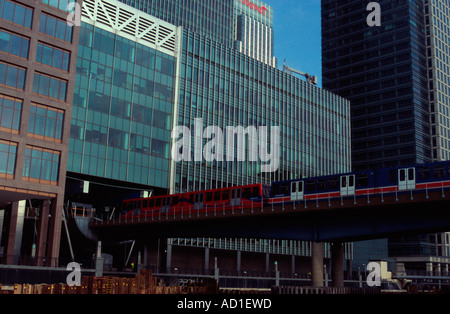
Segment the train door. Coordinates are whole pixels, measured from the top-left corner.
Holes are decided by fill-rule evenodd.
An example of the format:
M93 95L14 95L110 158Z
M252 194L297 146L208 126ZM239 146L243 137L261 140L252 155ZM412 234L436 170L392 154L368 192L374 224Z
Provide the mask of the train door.
M233 189L231 190L231 194L230 205L233 206L240 206L241 204L241 189Z
M398 173L399 191L411 190L416 188L415 168L406 168L404 169L400 169L399 168Z
M291 182L291 200L294 201L303 200L304 198L304 183L303 181L300 181L296 182Z
M194 195L194 209L197 210L203 209L204 203L204 193L199 193Z
M341 179L341 196L348 196L355 195L355 175L349 175L347 176L342 176Z

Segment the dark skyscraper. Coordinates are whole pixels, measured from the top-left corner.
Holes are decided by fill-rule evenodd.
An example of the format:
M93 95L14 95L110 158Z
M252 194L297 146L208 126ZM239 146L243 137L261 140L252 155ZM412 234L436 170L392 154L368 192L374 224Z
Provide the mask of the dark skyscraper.
M352 160L353 170L429 162L432 158L430 134L430 112L428 88L424 11L422 1L378 1L382 9L382 23L380 27L370 27L367 23L367 17L370 12L366 10L367 3L359 1L322 0L323 79L325 88L351 101L352 127Z
M322 0L323 87L351 101L352 121L352 167L356 170L416 164L449 159L449 87L449 10L447 1L387 0L377 1L381 8L381 26L370 27L367 22L368 12L365 1ZM418 236L405 235L389 239L389 255L396 258L397 270L426 270L441 269L439 263L430 261L432 256L448 257L448 234Z

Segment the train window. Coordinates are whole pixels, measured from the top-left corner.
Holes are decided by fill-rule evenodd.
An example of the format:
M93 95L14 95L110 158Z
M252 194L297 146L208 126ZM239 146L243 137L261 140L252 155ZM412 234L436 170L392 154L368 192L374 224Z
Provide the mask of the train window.
M357 175L357 186L359 187L368 186L369 184L369 175L367 174L361 174Z
M174 205L178 204L178 201L179 197L178 196L174 196L172 199L172 205Z
M143 206L141 207L145 208L149 208L148 207L149 200L147 199L145 200L143 200Z
M236 192L236 197L237 199L241 198L241 189L237 189Z
M390 183L395 183L396 181L397 176L396 175L396 170L390 170L388 175L388 179Z
M429 179L430 177L430 167L421 167L417 169L418 179Z
M253 187L252 192L252 197L258 197L260 195L259 188L257 187Z
M212 192L207 192L206 195L206 202L209 202L213 200L213 196Z
M406 172L403 168L401 171L400 169L399 176L399 181L402 182L406 180Z
M333 178L329 178L328 183L329 189L335 189L339 188L339 178L337 177L331 177Z
M308 180L310 181L306 181L306 192L312 192L316 190L316 181L314 180Z
M303 192L303 183L304 185L303 181L299 181L298 184L299 187L298 192Z
M153 208L155 205L155 198L154 200L153 198L149 200L149 208Z
M251 196L251 189L249 188L244 188L242 196L244 198L250 198Z
M291 184L291 193L296 193L297 191L297 184L298 183L294 182Z
M415 169L413 168L409 168L408 171L408 180L412 180L415 179Z
M222 199L225 200L229 200L230 196L230 190L224 190L222 194Z
M284 183L281 185L280 194L289 194L290 186L289 188L289 183Z
M349 175L349 187L354 187L355 185L355 181L354 183L355 178L352 174L350 177Z
M160 207L162 202L162 198L157 198L155 204L156 202L156 207Z
M437 166L433 168L433 177L437 178L441 178L445 176L445 166Z
M214 201L216 201L220 200L221 196L220 193L221 195L221 191L217 191L215 192L214 193Z
M274 184L273 187L273 195L277 195L280 194L279 191L279 184Z
M325 190L327 185L326 182L327 182L326 179L319 179L317 182L317 189L320 190Z

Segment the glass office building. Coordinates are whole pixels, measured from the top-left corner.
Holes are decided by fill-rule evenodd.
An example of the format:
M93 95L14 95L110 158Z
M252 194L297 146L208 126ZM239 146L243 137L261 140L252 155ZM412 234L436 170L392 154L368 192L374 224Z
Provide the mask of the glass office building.
M19 226L26 200L38 200L43 213L40 223L36 257L58 258L63 204L71 199L73 186L80 188L79 181L88 181L94 186L104 186L105 198L92 191L74 192L78 202L95 200L100 212L106 206L117 206L116 194L109 189L121 190L122 196L143 190L162 194L260 182L269 183L273 181L350 171L350 140L349 101L275 68L273 54L272 9L258 1L182 1L166 0L121 2L113 0L86 0L81 3L82 13L80 26L76 20L68 21L67 1L39 1L32 4L28 1L0 0L0 10L0 200L4 210L0 212L0 220L11 220L12 226ZM201 127L216 126L223 130L229 127L280 128L279 163L274 171L263 172L263 159L249 160L254 148L245 141L244 161L220 161L176 162L172 157L172 131L177 125L191 128L196 119L203 119ZM238 15L260 23L265 27L247 28L242 34L255 54L236 49ZM4 243L18 240L21 235L10 231L8 239L3 238L1 243L8 255L20 256L20 247Z
M175 58L171 56L102 29L83 23L80 30L80 40L72 124L68 171L158 187L168 188L170 160L170 138L172 123L175 81Z
M354 170L377 168L428 162L432 157L430 135L430 114L429 110L427 72L423 6L422 1L405 1L400 3L389 1L379 1L382 9L382 25L378 27L368 27L366 19L369 13L366 9L367 4L359 1L322 0L323 84L325 88L351 101L352 127L352 164Z
M183 39L183 50L181 62L178 125L186 126L193 130L194 119L202 117L204 126L217 126L224 130L228 126L256 126L280 126L280 163L278 171L263 173L258 162L181 162L176 164L175 192L248 184L260 182L266 183L303 177L345 172L349 170L350 143L348 102L344 99L245 55L233 49L222 46L213 41L186 30ZM250 161L248 146L244 160Z
M354 170L414 164L449 159L449 100L448 95L449 59L448 31L449 27L449 9L447 1L378 1L382 11L381 27L368 27L366 20L369 13L366 9L367 3L356 1L322 0L323 79L325 88L351 101L352 123L352 163ZM414 262L402 267L426 270L424 256L448 256L448 236L444 234L432 235L428 234L419 236L404 235L389 239L389 256L400 258L402 263L408 263L408 257L413 257Z

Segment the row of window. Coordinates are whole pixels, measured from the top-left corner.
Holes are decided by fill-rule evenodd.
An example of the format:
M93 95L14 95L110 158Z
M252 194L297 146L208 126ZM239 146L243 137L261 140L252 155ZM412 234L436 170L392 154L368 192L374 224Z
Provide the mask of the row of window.
M25 152L24 166L23 171L23 180L29 182L34 182L44 184L56 185L58 181L58 176L60 160L60 152L27 145ZM14 177L15 170L15 166L17 159L17 150L18 144L16 143L0 140L0 177L11 179Z
M36 62L66 71L69 71L70 52L45 44L39 42L37 47ZM4 30L0 30L0 51L2 51L17 56L27 59L28 56L30 40L27 38Z
M28 134L32 137L57 142L61 142L62 138L64 117L64 111L59 109L37 104L31 104L28 128ZM18 134L19 131L23 101L19 99L0 95L0 130Z
M7 0L0 0L0 18L7 21L24 27L30 29L32 23L33 13L32 9L18 3ZM68 42L72 42L72 37L73 27L63 20L44 13L42 13L40 17L40 22L39 31L50 36L55 37ZM45 3L63 10L67 11L67 5L70 0L44 0Z

